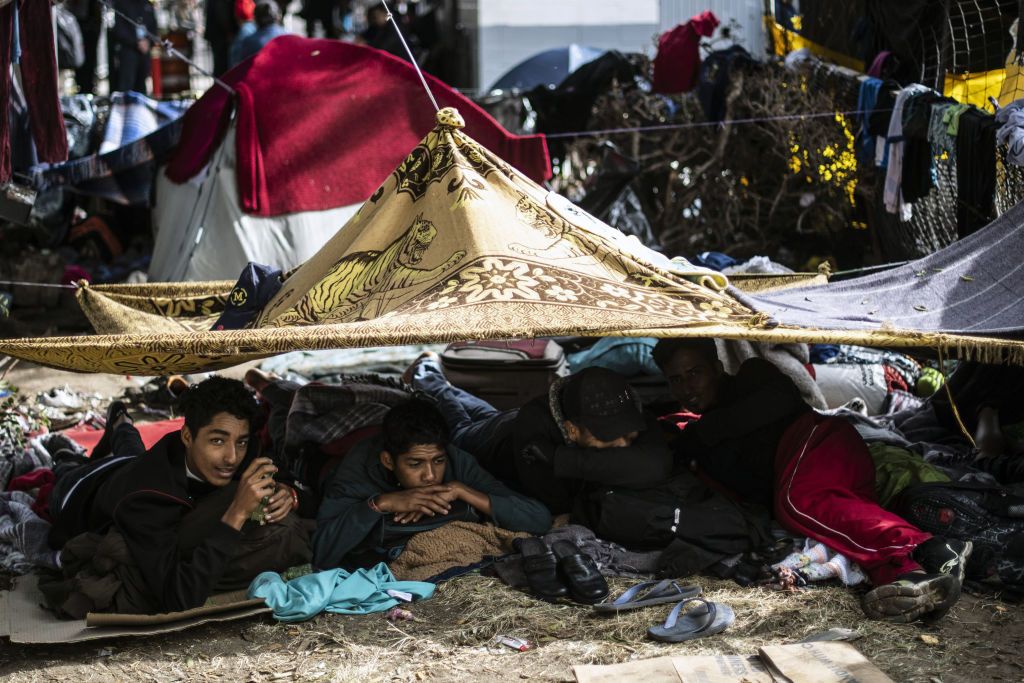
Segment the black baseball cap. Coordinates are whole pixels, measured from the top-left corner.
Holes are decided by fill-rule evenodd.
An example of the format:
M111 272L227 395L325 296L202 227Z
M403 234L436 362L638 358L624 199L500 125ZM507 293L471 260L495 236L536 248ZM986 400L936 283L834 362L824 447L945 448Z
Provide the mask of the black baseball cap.
M561 401L565 418L588 429L600 441L611 441L644 429L646 424L636 394L622 375L604 368L589 367L567 378L562 392Z

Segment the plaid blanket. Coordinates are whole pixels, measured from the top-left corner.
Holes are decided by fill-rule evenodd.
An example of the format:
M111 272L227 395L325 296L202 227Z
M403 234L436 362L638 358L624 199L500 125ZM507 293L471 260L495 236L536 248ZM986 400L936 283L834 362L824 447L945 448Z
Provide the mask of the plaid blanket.
M102 142L99 149L100 155L113 151L145 137L154 132L162 126L181 117L192 103L188 101L178 101L158 102L137 92L116 92L111 95L110 110Z
M404 390L370 383L346 383L339 385L329 385L313 384L304 386L295 393L287 420L286 447L297 447L305 443L326 444L360 428L381 423L384 415L391 407L409 396Z

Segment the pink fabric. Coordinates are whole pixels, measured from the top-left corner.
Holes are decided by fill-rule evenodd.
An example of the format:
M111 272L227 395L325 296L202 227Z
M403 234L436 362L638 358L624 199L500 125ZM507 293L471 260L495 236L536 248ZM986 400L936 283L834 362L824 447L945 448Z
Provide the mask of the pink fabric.
M887 61L893 56L893 53L889 51L882 51L877 54L868 70L867 75L878 78L882 78L883 71Z
M359 203L368 198L435 125L435 113L411 64L376 49L334 40L312 39L290 36L281 36L222 77L237 91L237 180L242 210L255 215L272 216L301 211L317 211ZM455 106L466 121L465 133L539 183L552 175L544 135L518 136L508 133L485 111L447 85L428 75L427 80L441 107ZM186 113L181 141L166 171L168 178L180 184L197 174L208 162L227 129L232 108L229 93L215 85Z
M932 536L879 506L876 498L874 463L863 440L846 420L809 413L796 421L783 435L777 452L776 467L775 517L789 531L815 539L860 565L875 586L890 583L902 574L922 568L910 557L915 548Z
M12 479L9 483L8 490L13 491L27 491L36 490L35 500L31 506L32 511L45 520L50 521L48 505L50 496L55 482L55 476L51 469L45 468L38 468L30 472Z
M657 54L653 63L653 91L657 93L672 94L687 92L693 89L697 82L701 60L699 52L700 37L710 37L720 22L712 12L706 11L691 18L687 23L679 25L660 35Z
M150 448L165 435L181 429L184 422L182 417L153 423L135 423L146 448ZM63 434L91 452L102 436L104 431L83 427L65 430Z
M47 468L38 468L30 472L14 478L10 480L8 487L8 491L27 491L32 489L36 489L46 484L52 484L55 480L54 472Z

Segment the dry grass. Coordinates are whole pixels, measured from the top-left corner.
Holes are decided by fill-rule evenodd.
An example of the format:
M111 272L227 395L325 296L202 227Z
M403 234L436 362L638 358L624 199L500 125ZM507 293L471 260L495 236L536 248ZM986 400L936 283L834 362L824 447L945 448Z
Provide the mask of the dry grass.
M303 624L283 625L265 619L208 626L189 632L146 639L59 648L0 648L0 678L13 682L45 680L143 680L166 681L235 680L266 681L303 680L338 681L572 680L572 664L611 663L670 654L755 653L761 645L791 642L830 627L854 628L863 636L855 645L897 681L991 680L997 675L1018 681L1023 673L1013 647L963 638L963 631L979 634L979 629L1020 634L1022 622L1015 608L969 598L937 627L892 625L864 620L853 591L837 587L782 594L765 589L744 589L730 582L701 579L707 598L731 604L738 620L725 634L680 645L664 645L646 639L646 628L664 618L672 604L609 616L596 615L583 606L541 603L488 577L469 575L440 586L435 598L412 607L417 621L392 624L379 615L357 617L323 615ZM523 654L492 643L498 633L526 638L538 645ZM1007 661L983 677L967 665L990 667L1002 657ZM928 645L919 638L924 632L938 637L939 645ZM613 580L613 594L632 582Z

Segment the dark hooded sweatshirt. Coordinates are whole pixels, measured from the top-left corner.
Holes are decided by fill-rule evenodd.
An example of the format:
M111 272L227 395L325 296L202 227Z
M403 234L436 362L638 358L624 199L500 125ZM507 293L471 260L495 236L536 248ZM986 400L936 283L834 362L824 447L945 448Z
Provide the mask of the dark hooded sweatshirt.
M99 487L89 512L89 529L101 532L113 525L123 536L128 548L157 604L166 611L180 611L200 606L206 601L237 549L242 533L217 519L201 535L203 540L188 553L180 549L178 535L182 520L194 507L197 500L219 489L186 476L185 450L178 431L165 436L146 453L137 457L106 478Z
M630 446L603 449L583 448L569 443L561 427L563 421L560 399L564 379L553 383L547 395L533 399L520 409L512 427L513 457L519 487L527 494L543 502L555 515L573 512L579 500L594 489L607 485L630 489L641 489L661 483L671 474L673 459L655 420L649 420L647 427Z
M401 490L392 473L381 464L382 438L375 437L358 443L337 468L325 487L325 494L320 506L313 542L314 552L313 565L320 569L360 565L366 562L353 560L353 550L371 550L369 540L375 529L379 529L386 515L369 508L368 499L377 495ZM442 483L457 481L490 497L493 522L501 528L538 534L547 531L551 525L551 516L541 503L511 490L479 466L473 456L452 445L447 445L447 463ZM388 559L383 555L373 561Z
M687 425L674 443L675 450L684 465L695 462L702 471L742 499L772 508L774 485L774 466L777 448L782 436L798 417L811 409L804 401L797 386L771 362L758 358L751 358L742 363L736 375L725 377L722 393L716 404L704 412L700 419Z

